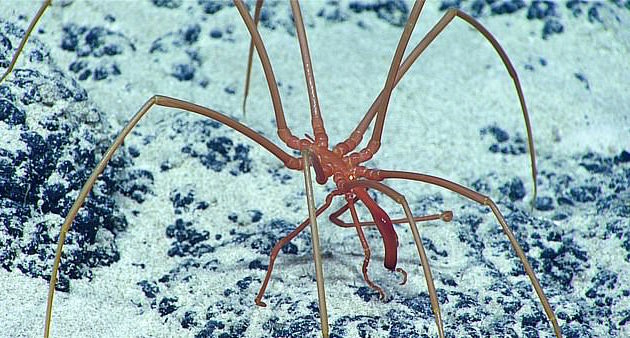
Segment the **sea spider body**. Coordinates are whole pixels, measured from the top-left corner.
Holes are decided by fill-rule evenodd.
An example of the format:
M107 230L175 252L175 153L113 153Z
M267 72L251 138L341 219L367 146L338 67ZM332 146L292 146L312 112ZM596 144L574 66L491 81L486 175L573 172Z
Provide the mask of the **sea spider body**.
M298 144L298 148L301 152L308 151L312 156L312 165L316 175L316 182L322 185L332 176L338 191L344 194L347 200L359 200L368 208L373 220L383 239L385 253L384 266L391 271L396 271L398 239L391 219L385 210L381 208L367 192L364 187L358 186L350 189L346 188L347 183L362 179L381 181L376 171L357 164L372 156L369 152L346 154L343 143L330 150L326 139L319 142L314 141L310 136L306 135L308 139L301 139ZM371 284L366 275L366 282Z

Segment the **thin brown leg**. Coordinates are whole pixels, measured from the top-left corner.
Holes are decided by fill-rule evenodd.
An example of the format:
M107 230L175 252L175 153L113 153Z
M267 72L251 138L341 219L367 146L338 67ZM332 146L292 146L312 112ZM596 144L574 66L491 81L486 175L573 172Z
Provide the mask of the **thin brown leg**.
M490 198L458 184L445 179L433 176L409 172L395 171L379 170L376 175L381 179L402 179L418 181L427 183L445 188L479 203L488 206L492 211L510 242L521 262L537 294L547 316L552 325L555 334L557 338L562 338L562 333L553 310L550 305L548 300L535 274L522 249L518 243L513 233L496 205Z
M263 282L255 299L255 303L259 306L264 307L267 305L262 300L273 270L275 261L281 249L305 229L310 223L310 219L307 218L295 229L275 244L271 252L270 257L269 265ZM326 196L326 199L324 204L318 208L315 214L318 216L330 206L333 197L339 195L339 192L335 190Z
M249 91L250 80L252 64L253 55L254 47L254 43L252 39L250 39L250 43L248 55L248 60L247 64L246 77L244 89L244 93L242 105L243 118L246 119L246 104ZM260 16L261 8L263 4L263 0L257 0L256 2L254 18L254 25L256 28L259 22Z
M365 282L373 289L379 293L379 297L381 301L385 300L386 296L382 288L372 282L368 275L368 267L371 255L371 252L369 246L362 229L359 224L359 220L354 206L354 202L353 197L346 196L347 204L349 207L353 220L353 224L358 234L362 247L364 251L364 260L362 268L362 271Z
M235 5L243 20L250 34L263 68L272 100L275 115L279 138L291 149L299 150L299 139L293 135L287 125L278 88L275 77L266 49L254 22L250 15L246 6L241 0L233 0Z
M297 0L292 0L290 2L296 29L298 39L302 58L308 96L310 105L312 127L316 144L321 147L328 148L328 137L325 130L318 99L313 69L307 39L300 8Z
M302 152L304 179L305 177L305 187L308 207L312 241L314 262L315 266L318 296L320 317L322 334L323 338L328 338L329 330L327 310L325 294L324 280L319 241L319 236L316 215L314 198L311 175L310 171L311 167L311 157L314 155L308 150L303 150Z
M412 214L405 197L390 187L378 182L370 180L355 180L349 182L342 187L340 187L342 191L348 191L353 188L358 186L362 186L380 191L388 196L403 207L405 213L411 229L424 273L431 304L438 332L440 338L444 338L444 334L443 323L439 306L439 302L428 259L424 248L415 222Z
M370 157L378 151L380 147L383 128L388 105L392 91L395 85L395 79L405 50L416 23L424 4L424 0L419 0L415 2L400 39L391 64L386 83L383 89L383 94L380 98L379 103L377 120L373 130L372 136L366 148L362 151L365 155Z
M43 0L42 4L37 12L31 21L26 31L24 36L21 41L9 65L3 74L0 78L0 83L2 83L5 79L11 72L16 64L17 60L23 49L26 43L38 21L42 16L47 8L51 5L51 0Z
M215 120L241 133L259 144L281 160L285 165L300 169L300 160L291 156L267 139L246 126L222 114L207 108L184 101L169 97L156 95L150 98L132 118L117 137L114 142L108 149L101 160L93 171L88 180L83 186L78 196L67 215L61 228L50 280L46 313L44 338L49 336L52 311L52 306L60 261L64 243L67 234L80 208L83 204L95 183L97 178L101 174L116 151L122 144L125 138L133 129L141 119L154 105L179 109L198 114Z
M409 69L418 59L424 51L455 17L458 17L465 21L482 34L495 50L501 59L514 83L525 122L532 173L534 195L534 201L537 194L537 182L536 180L537 172L534 143L528 111L522 88L517 73L505 51L496 39L482 24L472 17L465 13L457 9L449 9L432 29L423 38L406 58L399 68L394 81L392 89L396 86ZM383 90L374 101L369 110L352 133L350 137L334 147L335 151L345 154L351 151L359 144L373 119L379 113L380 101L385 94L385 90ZM371 155L365 152L357 152L361 156L359 163L369 160Z
M445 222L450 222L453 217L453 212L449 210L443 212L439 214L434 214L421 216L417 216L413 217L414 221L419 222L431 221L436 220L441 220ZM329 220L336 225L340 227L354 227L354 223L350 223L342 221L340 218L349 208L349 204L345 204L337 210L332 212L329 217ZM393 224L403 224L408 223L408 218L399 218L391 220ZM362 227L367 226L377 226L373 221L360 221L358 225ZM353 202L357 201L356 197Z

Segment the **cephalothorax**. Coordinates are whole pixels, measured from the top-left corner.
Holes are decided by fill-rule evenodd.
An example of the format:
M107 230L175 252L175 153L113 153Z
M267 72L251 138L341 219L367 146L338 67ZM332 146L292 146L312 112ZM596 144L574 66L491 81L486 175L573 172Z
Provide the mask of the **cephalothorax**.
M302 157L294 157L254 130L231 118L215 111L186 101L159 95L149 98L121 132L85 184L67 216L61 230L49 288L45 330L45 337L49 335L53 297L65 237L77 213L98 177L126 137L144 115L154 106L170 107L198 114L220 122L253 140L279 159L288 168L304 172L309 217L273 247L266 275L255 301L259 306L266 306L262 299L273 269L274 262L281 248L310 225L313 236L313 245L323 337L328 337L328 326L316 218L330 206L335 196L343 196L346 204L331 213L329 219L338 226L355 228L364 250L363 275L366 283L384 297L384 291L369 279L367 271L371 253L362 229L365 226L376 226L381 234L385 250L384 265L387 269L403 273L403 284L407 275L405 271L396 267L398 239L393 224L409 223L421 262L428 289L439 336L445 337L437 294L428 260L415 222L437 220L450 221L454 215L449 210L433 215L413 216L404 196L380 182L391 179L411 180L442 187L490 208L519 258L538 296L558 338L562 335L554 313L524 253L495 203L490 198L458 184L439 177L410 172L372 169L361 165L373 157L381 147L381 138L390 97L393 89L426 48L455 17L459 17L473 27L487 39L500 57L513 80L526 124L534 185L534 197L536 193L536 171L534 150L528 113L518 76L505 52L493 36L475 19L456 9L449 9L440 20L403 60L403 55L425 0L415 2L397 47L383 88L368 111L348 138L334 147L330 147L319 105L306 34L297 0L290 2L301 53L310 107L313 135L301 139L293 135L286 122L276 80L263 42L257 28L262 2L257 0L254 18L252 18L242 0L233 0L251 36L245 93L247 97L253 50L257 52L263 68L272 100L278 136L287 147L300 152ZM404 209L405 218L392 220L370 195L367 190L376 190L391 198ZM326 184L330 178L337 187L326 196L324 203L315 209L310 171L312 165L318 184ZM27 38L38 19L50 4L50 0L46 0L33 20L10 65L0 81L9 74ZM372 222L360 221L355 206L359 201L370 211ZM370 125L375 120L373 131L366 147L356 151ZM338 217L350 210L352 222L348 224Z

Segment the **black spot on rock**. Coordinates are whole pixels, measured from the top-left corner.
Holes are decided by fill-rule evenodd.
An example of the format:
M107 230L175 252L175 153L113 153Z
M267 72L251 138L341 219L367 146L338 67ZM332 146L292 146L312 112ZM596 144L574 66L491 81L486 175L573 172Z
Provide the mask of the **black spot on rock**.
M518 11L526 6L525 2L522 0L501 0L499 1L495 1L491 3L490 2L491 12L493 15L510 14L514 13Z
M182 4L182 0L152 0L153 4L157 7L159 7L171 9L179 8Z
M207 14L214 14L221 10L224 6L223 2L216 1L212 0L198 0L198 4L203 7L203 11Z
M106 79L110 75L120 75L121 72L115 60L120 55L124 54L126 50L135 51L135 46L130 39L120 33L112 31L104 27L98 26L91 27L87 26L80 26L72 23L64 25L62 35L61 48L76 55L77 59L71 62L69 66L69 70L79 74L78 80L86 80L92 76L93 80L98 81ZM93 65L88 57L103 59Z
M346 21L348 18L348 14L341 7L338 1L328 1L323 6L317 13L317 17L322 17L331 22L337 22L337 23Z
M555 1L539 1L535 0L537 1L532 1L528 9L527 14L527 19L531 20L535 19L540 20L550 17L554 17L557 16L557 5Z
M554 209L553 200L551 197L544 196L542 197L537 197L535 203L535 207L537 210L544 211L549 211Z
M256 260L251 261L248 267L249 269L258 270L267 270L268 268L268 266L263 264L262 263L259 259L254 259Z
M494 136L495 140L500 143L501 143L505 142L509 140L509 134L504 130L495 125L493 126L486 127L481 130L481 135L484 135L488 133Z
M237 285L240 290L244 290L248 288L251 285L252 279L253 278L248 276L236 282Z
M174 67L173 73L171 73L171 75L180 81L189 81L193 79L195 74L195 67L189 64L175 64Z
M0 120L12 126L20 125L25 123L26 116L24 112L19 109L9 101L4 99L0 99Z
M545 22L542 35L543 39L548 39L550 35L562 33L564 31L564 27L560 21L554 18L545 21Z
M167 226L166 235L169 238L175 239L167 253L171 257L177 256L184 257L188 256L199 257L207 253L214 252L215 248L202 242L204 242L209 239L209 231L199 231L193 228L192 222L186 222L181 219L177 219L174 224Z
M161 316L166 316L172 313L177 310L177 306L175 304L177 303L178 299L177 297L164 297L160 302L158 308L158 312L159 312Z
M254 223L260 221L262 217L262 212L258 210L249 210L248 213L249 213L251 217L251 221Z
M120 190L122 194L133 199L137 202L140 203L144 202L147 194L152 193L150 186L152 186L154 181L153 175L150 171L141 169L129 170L131 171L126 172L127 176L125 179L125 182L120 183Z
M191 311L187 311L181 321L181 326L186 329L189 328L193 328L191 327L197 326L197 324L194 318L195 316L195 312Z
M142 291L147 298L156 298L156 294L159 293L159 288L155 282L150 282L146 280L143 280L135 284L141 287Z
M508 183L507 183L498 189L504 194L508 196L512 202L520 200L526 195L524 184L520 178L515 177Z
M590 86L588 80L584 74L580 73L575 73L574 75L578 80L584 84L586 90L590 90Z
M620 154L614 157L613 161L617 166L617 164L630 162L630 152L623 150Z
M357 1L351 1L349 4L349 9L356 13L361 13L365 11L372 11L376 13L378 18L384 20L394 26L401 27L406 23L409 10L407 3L401 0L378 0L374 1L365 1L361 2Z
M216 39L220 39L223 35L222 31L219 29L215 28L211 30L210 35L212 38Z
M570 194L574 201L585 203L586 202L591 202L595 201L597 197L601 194L601 188L598 186L581 186L575 187L570 189Z

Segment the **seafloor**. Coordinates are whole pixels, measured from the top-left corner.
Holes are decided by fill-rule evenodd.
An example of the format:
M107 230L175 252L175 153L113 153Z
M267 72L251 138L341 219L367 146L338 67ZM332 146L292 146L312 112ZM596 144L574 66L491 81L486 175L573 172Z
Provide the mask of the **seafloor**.
M543 286L566 337L630 337L630 13L630 1L427 1L409 47L413 47L449 7L458 7L480 20L503 46L517 70L531 115L538 166L538 196L535 201L522 115L512 80L488 42L462 20L455 19L405 76L392 95L380 152L366 166L420 172L451 179L493 198L511 226ZM302 234L282 250L265 297L266 309L253 305L274 244L307 216L303 179L255 143L216 122L171 109L154 109L128 138L99 181L73 225L65 244L51 331L57 337L317 337L320 329L310 233ZM43 17L14 71L0 87L0 337L34 337L42 334L48 280L61 223L87 177L123 125L152 94L169 95L215 109L243 122L278 144L272 105L259 61L255 59L246 117L241 110L249 36L232 4L199 0L157 0L149 1L56 1ZM489 210L453 193L418 183L385 181L406 196L416 215L453 210L454 221L421 223L421 234L430 260L448 337L552 337L551 327L516 255ZM401 1L309 1L302 4L323 114L332 145L346 138L381 89L411 4ZM384 302L364 283L361 272L363 253L355 230L334 227L326 214L319 218L332 337L433 337L437 335L424 278L409 228L398 225L399 265L410 274L406 285L382 267L383 245L377 230L366 229L373 256L368 273L389 295ZM272 1L264 5L260 27L275 72L287 120L295 135L312 134L299 51L288 4ZM38 5L34 1L0 1L0 70L5 69ZM373 195L392 217L400 217L403 211L383 194ZM335 187L330 183L315 189L317 204ZM343 205L336 200L331 211Z

